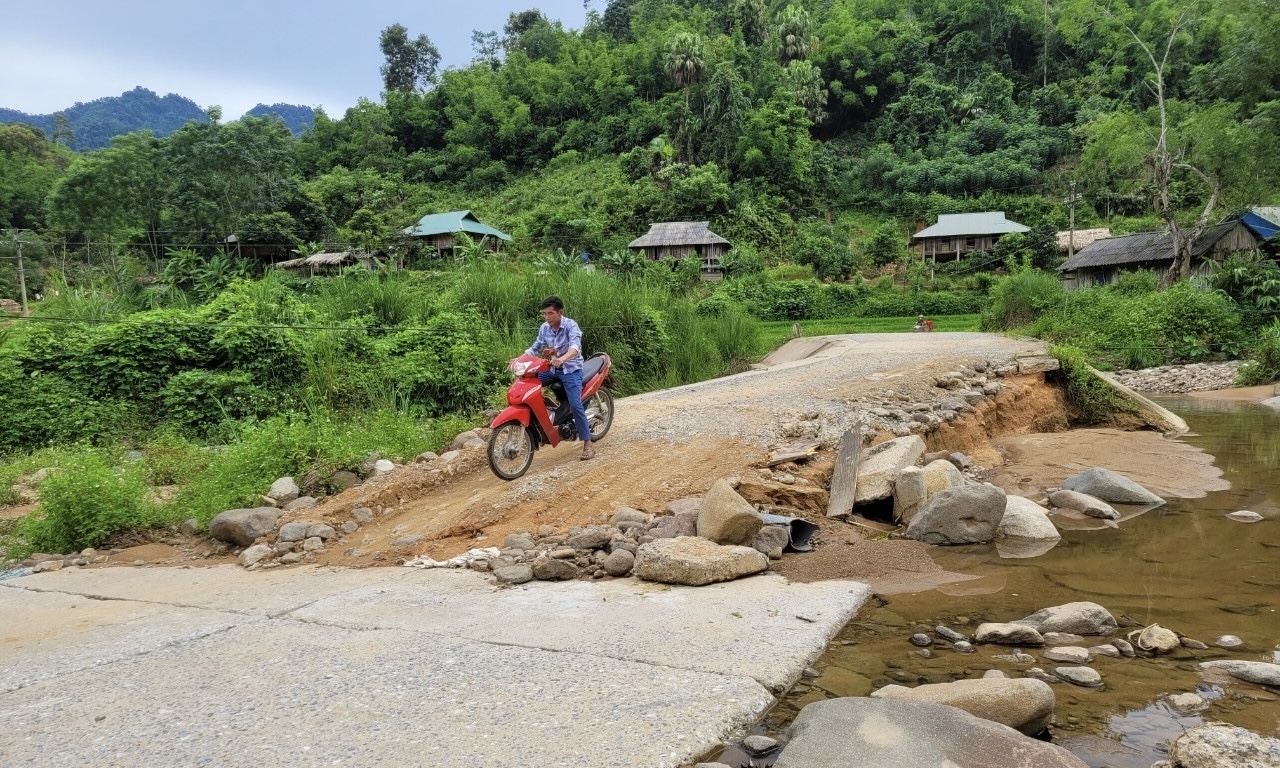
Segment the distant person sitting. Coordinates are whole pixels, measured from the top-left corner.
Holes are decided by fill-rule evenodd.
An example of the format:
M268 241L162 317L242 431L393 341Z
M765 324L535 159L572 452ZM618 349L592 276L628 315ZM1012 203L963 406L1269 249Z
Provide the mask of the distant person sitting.
M926 323L925 319L923 315L919 315L914 326L912 330L917 333L926 331Z

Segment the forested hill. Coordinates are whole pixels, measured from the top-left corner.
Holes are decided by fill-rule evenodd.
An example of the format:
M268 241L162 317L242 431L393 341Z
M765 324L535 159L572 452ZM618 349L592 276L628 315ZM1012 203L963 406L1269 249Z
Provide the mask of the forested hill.
M27 123L41 128L48 137L58 139L65 145L77 150L97 149L108 146L113 137L140 130L150 130L158 136L167 136L189 121L206 121L206 111L191 100L176 94L162 96L139 86L118 96L100 98L89 102L79 102L69 108L53 114L34 115L11 109L0 108L0 123ZM313 122L313 110L309 107L285 104L259 105L246 114L256 117L278 114L296 136ZM59 115L66 118L65 124L60 120Z
M757 248L770 259L833 260L818 271L845 275L856 256L890 259L910 228L943 212L998 210L1035 229L1066 228L1069 185L1078 191L1076 226L1112 226L1117 232L1161 225L1161 207L1189 221L1280 198L1280 5L1270 0L732 0L612 0L594 6L581 30L566 29L534 10L512 14L502 30L476 32L474 62L440 72L427 15L383 31L384 91L336 117L317 112L313 129L295 139L273 121L193 122L159 143L127 142L66 165L55 150L12 139L46 174L17 200L41 200L39 207L0 213L0 219L55 228L72 241L114 233L153 250L178 231L183 245L213 244L234 230L252 230L276 243L311 242L379 248L425 212L465 208L514 235L513 252L622 249L654 220L708 220L740 248ZM104 182L113 176L147 180L127 187ZM1166 141L1156 144L1163 114Z

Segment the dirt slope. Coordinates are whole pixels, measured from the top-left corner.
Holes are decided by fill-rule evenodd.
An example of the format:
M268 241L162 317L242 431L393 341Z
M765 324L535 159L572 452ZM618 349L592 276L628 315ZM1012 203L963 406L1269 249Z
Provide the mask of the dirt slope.
M482 451L468 452L454 468L443 471L430 465L414 465L350 490L304 515L310 519L323 517L337 523L349 519L351 508L366 506L378 512L374 520L320 557L322 562L346 565L391 564L404 557L424 553L440 559L476 546L499 546L507 533L550 525L559 528L603 521L622 504L659 514L667 501L704 492L717 478L743 474L767 455L768 448L800 436L838 437L856 418L849 403L891 390L903 394L932 387L925 377L979 360L1004 360L1038 347L1038 342L983 334L884 334L832 337L816 357L782 363L768 369L619 400L613 430L600 444L594 461L581 463L577 444L539 451L528 476L508 484L489 473ZM391 541L418 533L427 540L407 547L393 547ZM957 441L973 443L976 436L947 427Z

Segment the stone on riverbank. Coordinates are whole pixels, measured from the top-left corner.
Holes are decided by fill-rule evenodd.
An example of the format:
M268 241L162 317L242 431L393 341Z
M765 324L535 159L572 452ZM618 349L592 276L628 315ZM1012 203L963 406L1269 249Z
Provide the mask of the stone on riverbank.
M527 583L533 579L533 571L530 565L526 564L516 564L514 565L501 567L494 569L493 573L498 582L515 585Z
M635 559L634 555L630 552L624 549L615 549L602 561L601 565L608 575L616 577L626 576L634 568Z
M1044 657L1052 661L1075 664L1083 664L1092 661L1092 654L1088 649L1077 646L1057 646L1049 649L1044 652Z
M1009 495L1006 501L1005 512L997 529L997 538L1013 538L1031 541L1060 541L1061 535L1049 517L1045 509L1031 500L1021 496Z
M1151 768L1280 768L1280 740L1260 736L1240 727L1221 724L1209 724L1190 729L1181 735L1170 745L1168 759L1154 764Z
M1060 632L1081 635L1103 635L1113 633L1118 626L1114 617L1103 607L1095 603L1081 601L1045 608L1012 623L1031 627L1042 633L1047 632Z
M755 509L732 488L726 480L720 479L715 482L704 496L697 520L697 535L716 543L740 545L749 544L762 527L763 522Z
M1108 504L1097 498L1079 492L1068 490L1060 490L1049 494L1049 502L1059 509L1075 510L1094 518L1113 520L1119 519L1120 514Z
M894 484L894 505L893 516L896 523L909 524L918 514L928 495L924 474L921 468L911 466L903 469Z
M259 507L257 508L227 510L214 517L210 523L210 534L214 539L244 547L252 545L255 539L273 532L281 513L278 509L271 507Z
M300 488L292 477L281 477L274 481L266 495L275 500L279 504L285 504L298 498L301 494Z
M1095 467L1065 479L1062 486L1066 490L1076 491L1112 503L1145 504L1162 504L1164 500L1123 475L1100 467Z
M1157 624L1152 624L1139 632L1136 641L1137 646L1142 650L1155 653L1170 653L1181 645L1180 640L1176 633ZM1131 632L1130 637L1134 637Z
M662 539L641 545L638 550L632 574L641 579L663 583L696 586L730 580L768 570L768 557L747 546L723 546L703 538L683 537L671 539Z
M1253 661L1237 660L1217 660L1204 662L1199 665L1202 669L1213 669L1220 670L1238 679L1261 685L1280 687L1280 664Z
M906 532L906 537L932 544L949 545L991 542L1005 513L1006 497L1004 490L988 485L976 485L946 490L928 498L920 512L910 523Z
M920 436L912 435L887 441L870 449L861 461L858 471L855 505L888 498L893 495L894 482L903 469L916 464L924 454L926 446Z
M1044 646L1043 636L1035 629L1021 624L1011 623L983 623L976 629L974 641L978 643L983 643L1024 646Z
M993 765L991 755L1008 756L1008 764L1026 768L1087 768L1085 763L1058 746L1030 738L1005 725L985 720L953 707L917 701L863 698L840 698L811 703L802 710L790 730L791 739L774 764L775 768L918 768L922 766L956 765L961 766Z
M1263 516L1255 512L1246 510L1242 510L1227 514L1225 517L1233 521L1249 523L1258 522L1264 520Z
M927 496L932 496L945 490L961 487L965 484L965 478L958 468L948 460L937 460L926 465L922 470L925 480Z
M1103 679L1097 671L1089 667L1077 666L1066 666L1053 669L1053 674L1060 679L1077 686L1095 688L1103 686Z
M1056 699L1052 688L1042 681L1030 679L985 678L960 680L947 683L921 685L913 688L896 685L886 686L870 694L874 698L886 698L928 702L956 707L978 717L1008 726L1028 735L1035 735L1043 731L1052 721Z

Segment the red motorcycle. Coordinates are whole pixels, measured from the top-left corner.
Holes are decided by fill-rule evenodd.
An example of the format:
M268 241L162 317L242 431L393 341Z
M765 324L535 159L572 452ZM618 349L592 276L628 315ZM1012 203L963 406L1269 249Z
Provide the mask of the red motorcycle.
M508 407L492 421L488 449L488 459L492 471L503 480L513 480L522 476L530 467L534 451L544 445L557 446L562 440L571 441L579 438L565 390L558 381L549 386L555 402L548 400L543 393L538 373L551 370L549 361L530 355L523 355L511 361L509 368L516 377L507 394ZM607 386L612 361L607 354L599 354L584 360L582 398L593 442L602 439L610 429L614 412L613 398Z

